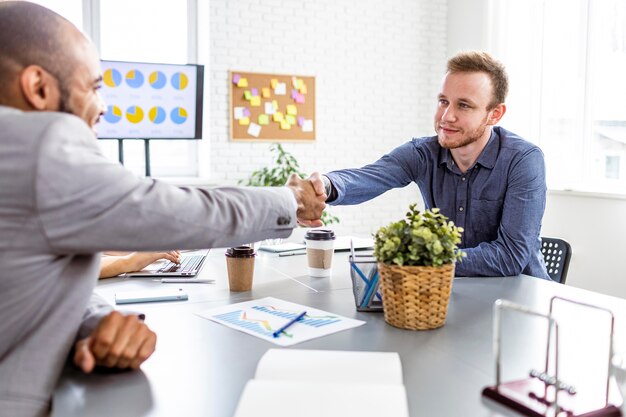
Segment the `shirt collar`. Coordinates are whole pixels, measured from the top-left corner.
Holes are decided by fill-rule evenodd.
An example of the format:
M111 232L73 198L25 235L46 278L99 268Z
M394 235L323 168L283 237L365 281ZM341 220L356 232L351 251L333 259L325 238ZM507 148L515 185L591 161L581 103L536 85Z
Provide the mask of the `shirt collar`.
M493 128L491 134L489 141L479 156L475 164L476 165L480 164L482 166L492 170L496 162L499 150L499 135L496 128ZM438 165L445 165L448 169L452 170L455 164L449 149L442 148L439 157Z

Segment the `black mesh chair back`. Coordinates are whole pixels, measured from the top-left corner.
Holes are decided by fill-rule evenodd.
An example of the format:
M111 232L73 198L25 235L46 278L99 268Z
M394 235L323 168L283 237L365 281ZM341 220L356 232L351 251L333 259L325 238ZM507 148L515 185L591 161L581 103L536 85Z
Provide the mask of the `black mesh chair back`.
M563 284L565 283L571 256L571 247L569 243L562 239L555 238L541 237L542 244L541 247L541 252L544 258L548 274L553 281Z

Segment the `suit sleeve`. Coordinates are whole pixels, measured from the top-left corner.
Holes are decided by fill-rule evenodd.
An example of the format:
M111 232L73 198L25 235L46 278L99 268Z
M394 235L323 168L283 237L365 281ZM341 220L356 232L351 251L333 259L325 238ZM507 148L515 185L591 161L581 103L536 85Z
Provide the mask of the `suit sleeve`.
M296 204L292 191L285 187L261 188L228 187L211 189L176 187L154 179L137 177L117 163L109 160L101 153L94 135L80 119L68 117L53 121L45 131L39 155L36 182L36 204L40 213L40 226L52 250L58 253L91 253L104 250L157 250L226 247L269 238L281 238L289 236L296 223Z

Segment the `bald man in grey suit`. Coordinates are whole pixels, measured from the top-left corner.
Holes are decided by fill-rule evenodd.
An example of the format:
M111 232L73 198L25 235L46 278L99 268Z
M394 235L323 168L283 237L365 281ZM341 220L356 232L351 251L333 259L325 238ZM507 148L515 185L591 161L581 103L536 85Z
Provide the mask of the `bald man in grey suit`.
M137 369L155 350L156 336L136 315L122 315L91 295L98 276L100 250L165 250L173 248L224 247L262 239L287 237L296 225L296 218L310 225L318 225L326 197L309 182L292 176L287 187L250 189L238 188L200 189L175 187L156 180L137 178L118 164L110 161L101 154L92 130L105 108L97 93L101 80L98 56L94 48L74 26L49 10L26 2L0 2L0 216L0 416L38 416L48 414L52 391L70 351L74 348L73 363L85 372L91 372L96 365Z

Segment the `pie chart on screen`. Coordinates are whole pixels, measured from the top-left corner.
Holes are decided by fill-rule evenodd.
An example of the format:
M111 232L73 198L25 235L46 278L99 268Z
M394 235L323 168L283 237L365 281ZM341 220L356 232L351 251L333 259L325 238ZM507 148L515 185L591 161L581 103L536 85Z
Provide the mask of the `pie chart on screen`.
M188 114L186 110L184 108L180 107L176 107L171 111L170 116L171 120L176 124L182 124L187 120Z
M187 87L188 83L188 79L187 75L181 72L177 72L172 76L171 83L174 88L178 90L183 90Z
M120 108L114 105L109 105L106 112L103 117L108 123L112 123L112 124L116 123L120 121L122 117L122 112Z
M130 106L126 111L126 117L128 121L135 124L139 123L143 120L144 116L144 111L138 106Z
M164 121L166 117L166 113L164 109L161 107L155 106L157 107L152 107L149 111L149 118L152 122L156 124L160 124Z
M149 82L152 87L156 89L161 89L165 86L166 82L166 78L163 72L159 71L153 71L149 76Z
M126 77L126 82L130 88L138 88L142 86L144 82L144 77L142 73L140 71L136 70L131 70L127 72Z
M119 86L122 80L122 78L121 74L118 70L110 68L103 72L103 82L109 87L114 88Z

